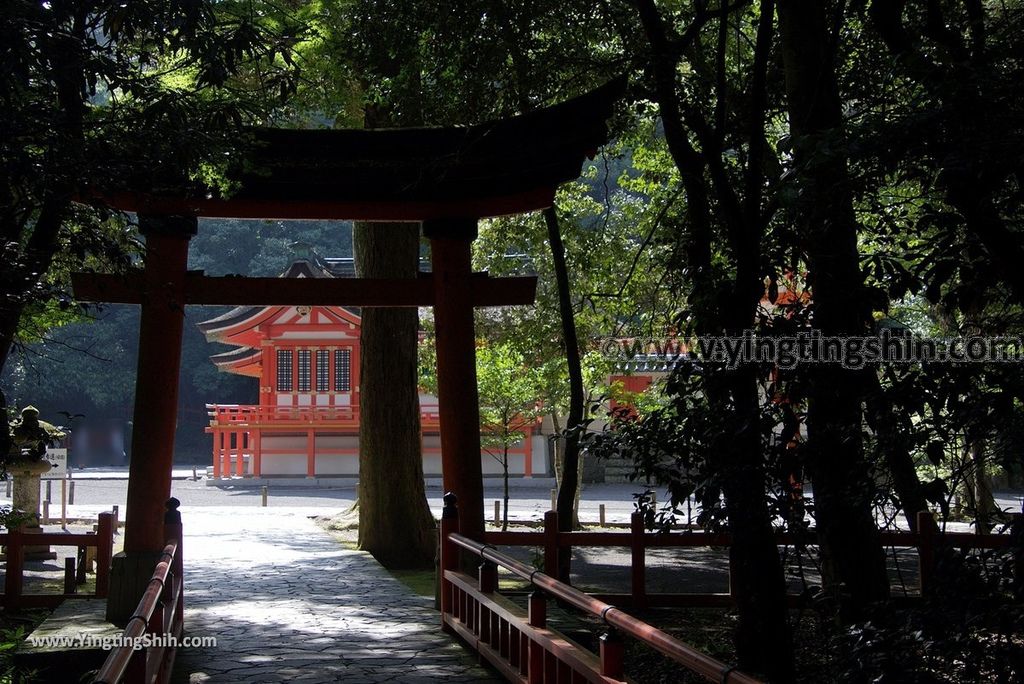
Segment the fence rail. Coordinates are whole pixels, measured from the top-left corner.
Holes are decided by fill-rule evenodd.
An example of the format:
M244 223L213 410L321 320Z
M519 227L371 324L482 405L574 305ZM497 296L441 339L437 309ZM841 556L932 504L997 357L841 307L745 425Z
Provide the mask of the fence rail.
M182 528L178 499L172 498L167 501L164 528L167 542L144 593L124 630L120 646L112 651L93 680L93 684L163 684L170 681L178 643L183 633L184 619L182 540ZM134 646L148 636L150 643L147 648L137 650Z
M326 424L358 427L360 419L359 406L319 406L315 405L301 406L243 405L208 404L207 409L211 427L229 428L234 427L278 425L313 425ZM436 427L438 419L438 405L425 404L421 406L421 421Z
M513 559L488 544L475 541L458 534L458 512L454 495L448 494L445 498L441 535L441 596L442 628L459 635L511 681L527 684L592 682L606 684L625 681L623 635L636 639L710 681L726 684L757 684L757 680L699 651L616 607L583 593L547 574ZM600 618L609 628L600 639L599 657L546 625L546 596L553 597L591 616ZM534 586L526 612L497 593L497 570L499 566ZM483 559L476 580L459 570L459 547Z
M0 544L4 545L6 553L3 605L6 609L52 607L60 605L64 600L84 598L104 598L108 596L110 571L116 518L113 512L99 513L96 533L71 533L51 532L30 533L14 530L0 534ZM79 559L66 558L63 593L47 594L24 593L24 578L25 548L44 546L71 546L80 548ZM95 547L96 576L95 589L93 593L78 593L77 586L83 582L89 556L83 551Z
M599 532L559 531L557 513L549 510L545 515L543 532L484 532L484 543L494 546L526 546L544 548L544 573L553 577L562 577L558 549L582 546L597 547L626 547L631 551L630 593L597 593L595 597L628 607L727 607L734 604L730 567L730 590L726 593L648 593L646 586L646 550L650 548L681 547L729 547L732 542L731 534L700 532L666 533L647 532L642 515L636 511L631 517L630 532ZM931 512L918 512L916 531L886 531L879 534L883 545L918 549L919 592L924 595L932 581L936 552L940 547L990 549L1006 548L1011 545L1012 535L941 532ZM775 538L778 545L816 545L816 530L810 529L806 534L778 533ZM791 606L799 606L805 599L797 594L786 597ZM1018 558L1017 575L1024 577L1024 566ZM1018 513L1014 518L1014 525L1024 524L1024 520Z

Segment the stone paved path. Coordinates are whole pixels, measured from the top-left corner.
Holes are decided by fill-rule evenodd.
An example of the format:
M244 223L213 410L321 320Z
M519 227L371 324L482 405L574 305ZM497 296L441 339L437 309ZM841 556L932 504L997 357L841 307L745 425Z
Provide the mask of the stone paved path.
M463 647L441 634L431 600L416 596L384 570L366 553L347 549L297 511L237 509L185 510L186 634L217 637L217 647L180 649L173 680L180 683L335 682L354 684L385 682L496 682Z

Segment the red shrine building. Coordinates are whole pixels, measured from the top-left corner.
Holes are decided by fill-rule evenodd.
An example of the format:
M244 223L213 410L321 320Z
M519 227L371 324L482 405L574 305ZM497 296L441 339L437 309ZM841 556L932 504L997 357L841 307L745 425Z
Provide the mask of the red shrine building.
M212 472L213 479L233 477L280 477L335 478L359 475L359 420L360 317L358 308L337 306L241 306L198 325L208 340L237 348L211 357L219 371L253 377L259 384L259 404L207 404L210 422L205 431L213 437ZM549 473L546 439L533 426L523 429L523 438L509 453L509 474L520 477L544 476ZM424 475L441 476L441 455L438 404L435 396L420 394ZM354 276L350 259L323 259L315 257L296 259L280 276L284 278L334 278ZM502 475L500 462L486 451L481 453L483 475Z

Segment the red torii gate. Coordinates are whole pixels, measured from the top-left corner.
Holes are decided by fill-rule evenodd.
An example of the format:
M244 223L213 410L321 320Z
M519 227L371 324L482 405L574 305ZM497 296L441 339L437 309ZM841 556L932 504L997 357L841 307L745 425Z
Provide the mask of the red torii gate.
M229 198L213 198L202 188L159 194L138 190L100 198L120 210L137 212L146 247L143 271L121 276L79 273L73 277L74 293L80 301L141 303L139 353L124 548L113 566L108 619L124 621L134 609L163 544L164 503L170 492L184 306L188 304L281 305L434 306L443 482L460 500L463 535L482 540L484 523L473 307L533 303L536 282L531 278L492 279L471 272L470 248L481 218L533 211L551 206L557 186L578 176L582 163L607 141L606 121L626 82L619 78L586 95L529 114L471 127L368 130L252 130L254 140L233 178L239 190ZM283 286L279 278L210 277L186 271L188 243L197 230L197 216L290 219L342 219L385 222L418 221L431 244L432 274L415 279L377 279L295 280Z

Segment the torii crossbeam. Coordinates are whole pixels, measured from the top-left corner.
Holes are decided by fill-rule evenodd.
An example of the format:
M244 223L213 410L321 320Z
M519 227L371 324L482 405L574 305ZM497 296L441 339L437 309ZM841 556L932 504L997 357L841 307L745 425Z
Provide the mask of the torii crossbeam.
M443 483L459 497L463 535L482 539L484 521L473 307L532 303L535 278L495 279L471 272L470 250L480 218L544 209L552 205L558 184L578 177L582 162L608 140L606 122L626 83L620 78L578 98L521 116L466 128L376 130L251 130L253 142L241 156L231 178L237 190L230 198L215 198L207 187L187 187L156 193L143 188L85 194L78 199L137 213L146 244L144 270L121 276L77 273L72 280L78 300L141 303L139 356L123 555L115 557L107 616L113 622L124 622L135 607L162 546L164 503L170 492L184 308L188 304L263 305L282 304L434 307ZM197 230L197 216L292 219L337 219L420 222L431 249L432 274L409 280L374 279L294 280L207 276L187 271L188 243Z

